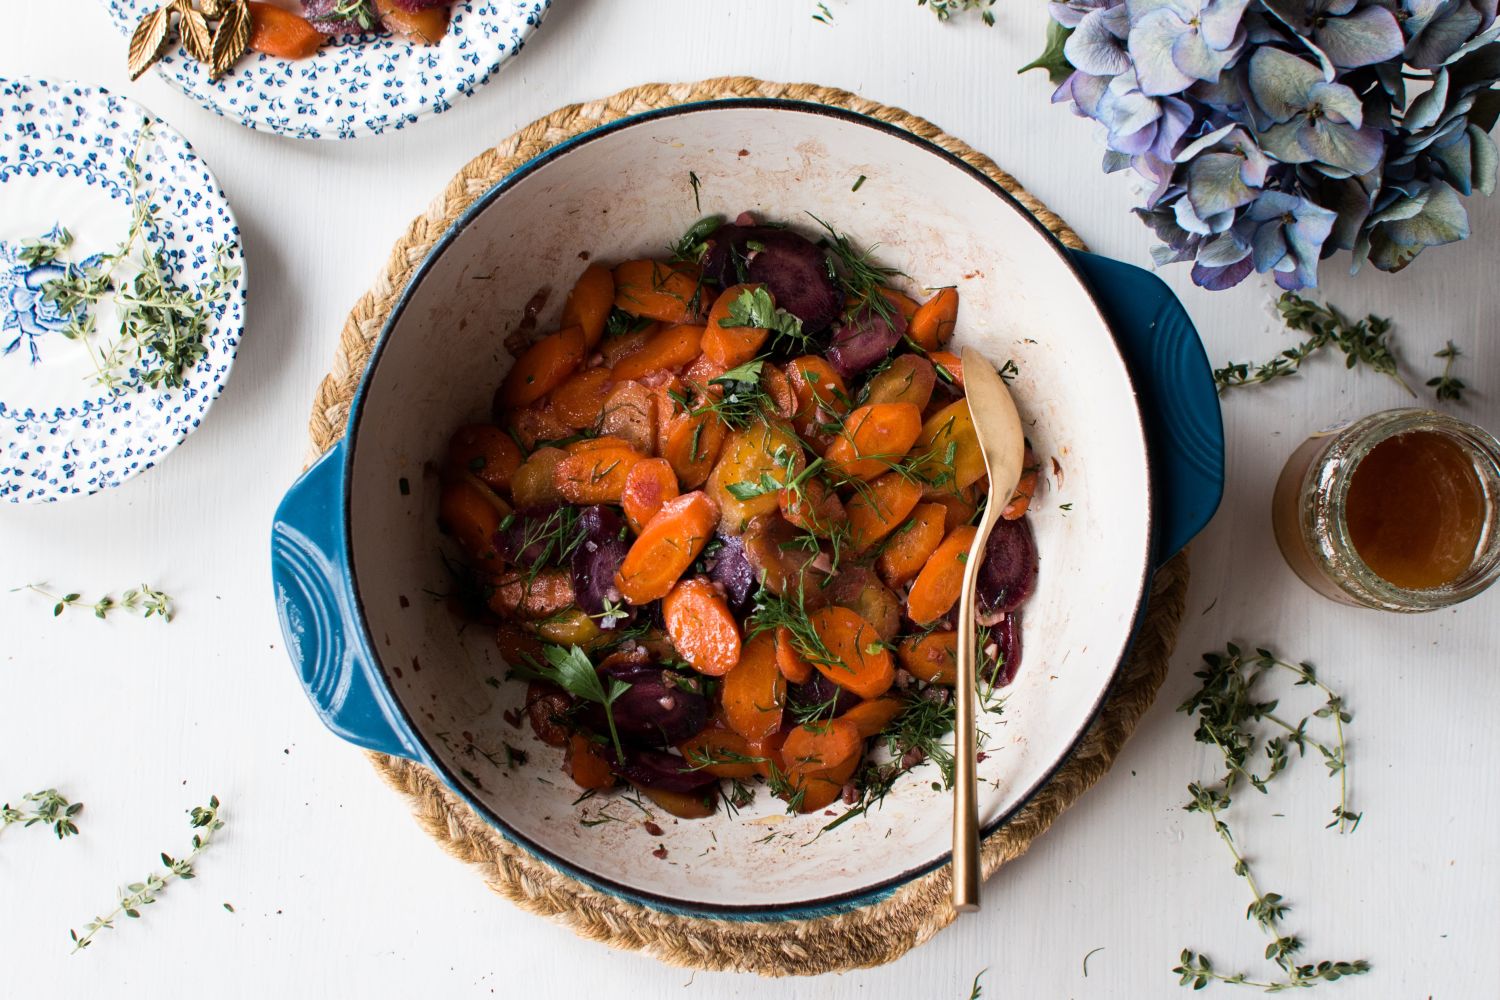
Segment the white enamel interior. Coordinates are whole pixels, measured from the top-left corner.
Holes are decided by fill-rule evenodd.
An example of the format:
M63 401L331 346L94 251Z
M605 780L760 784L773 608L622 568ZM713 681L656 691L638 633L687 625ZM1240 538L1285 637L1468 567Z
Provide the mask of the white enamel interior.
M1013 358L1021 370L1012 387L1038 455L1055 457L1061 469L1033 509L1042 564L1038 591L1025 610L1024 659L1001 716L980 717L989 738L981 771L981 821L990 823L1015 808L1064 756L1100 699L1126 642L1141 587L1148 545L1148 477L1143 435L1128 378L1106 326L1076 276L1026 214L968 171L923 145L864 122L784 107L718 105L644 120L592 138L526 173L473 217L414 287L379 358L355 435L351 514L356 583L375 647L390 683L425 741L466 792L526 839L595 878L686 907L779 907L853 895L939 861L950 848L949 796L933 790L931 765L903 779L881 809L815 838L830 816L789 817L765 792L738 816L680 823L656 811L664 836L649 835L636 806L604 795L573 806L578 793L560 769L562 756L501 717L523 701L523 683L486 684L505 675L503 659L485 630L460 625L429 593L447 587L435 517L439 485L430 468L455 425L487 418L493 390L511 362L501 342L538 289L552 289L541 323L552 321L584 263L658 254L702 214L748 211L813 232L809 211L876 250L880 260L914 276L908 290L956 283L962 295L957 342L976 345L998 364ZM465 752L465 733L484 750L524 749L530 762L512 771ZM700 179L701 211L688 181L691 170ZM582 823L605 811L623 822Z

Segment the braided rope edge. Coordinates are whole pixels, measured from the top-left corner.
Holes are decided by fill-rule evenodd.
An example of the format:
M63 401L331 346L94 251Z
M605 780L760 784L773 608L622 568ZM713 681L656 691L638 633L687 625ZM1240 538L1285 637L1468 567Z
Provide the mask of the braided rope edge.
M715 920L665 913L643 907L579 883L514 845L474 813L431 772L409 760L371 753L368 757L381 777L410 800L420 826L452 855L477 867L489 888L532 913L558 920L585 938L645 953L671 965L708 970L750 971L769 976L810 975L886 964L927 940L952 921L950 870L945 867L906 884L882 901L845 914L769 922ZM841 90L809 84L770 83L747 77L726 77L691 83L641 85L597 101L567 106L535 121L471 160L398 240L373 286L356 302L341 331L334 365L318 387L308 427L314 458L342 437L352 399L379 333L410 278L435 243L472 202L520 164L585 131L637 113L685 103L728 98L782 98L841 107L898 126L945 149L999 183L1067 247L1085 248L1077 234L994 162L926 120ZM1145 621L1103 707L1070 759L1013 819L983 843L982 865L985 878L1022 854L1072 802L1105 774L1163 682L1183 611L1188 579L1187 555L1179 554L1155 575Z

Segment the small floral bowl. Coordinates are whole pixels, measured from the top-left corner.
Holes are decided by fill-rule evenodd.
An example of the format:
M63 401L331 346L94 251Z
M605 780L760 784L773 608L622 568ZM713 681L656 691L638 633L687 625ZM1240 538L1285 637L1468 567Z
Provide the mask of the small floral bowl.
M294 61L248 52L222 78L211 79L207 67L176 46L156 66L163 77L206 108L251 128L299 138L347 139L405 127L421 117L446 111L460 98L473 93L522 48L551 5L551 0L462 0L454 5L448 32L436 46L417 45L389 34L333 39L312 57ZM165 0L100 0L126 39L144 16L162 5ZM118 56L123 66L128 52L122 39Z
M199 425L226 382L244 325L245 287L239 231L224 194L206 166L183 137L137 103L97 88L62 82L0 79L0 497L13 502L40 502L90 494L118 484L151 467ZM100 360L119 340L120 317L108 299L94 312L98 329L88 337L69 339L70 322L78 315L56 299L58 279L94 273L135 228L139 234L133 253L160 254L169 281L193 295L214 289L209 301L199 301L205 322L201 355L161 384L160 366L130 350L111 365ZM138 259L127 255L116 268L116 282L130 281ZM37 252L38 243L67 246L54 258Z
M305 690L328 725L351 743L422 761L503 834L576 879L658 909L716 917L768 920L835 912L869 904L948 859L952 809L929 763L902 778L878 807L827 830L838 814L788 816L783 803L763 793L736 814L679 822L659 813L646 824L632 805L604 795L584 802L561 768L561 756L517 723L526 685L506 680L505 652L483 628L463 628L437 594L449 589L436 522L439 485L426 471L456 425L488 417L493 393L511 363L503 342L540 288L567 289L589 259L614 262L660 252L704 213L750 213L808 227L809 213L877 248L881 261L927 281L958 283L963 300L956 341L1019 367L1012 388L1036 448L1064 470L1032 512L1042 570L1023 625L1026 655L1001 712L979 720L989 737L980 770L980 823L992 833L1030 799L1075 747L1104 698L1129 643L1152 569L1198 531L1216 507L1222 486L1222 433L1210 370L1194 329L1170 291L1146 271L1083 254L1071 254L995 182L941 149L883 122L817 105L759 100L713 102L648 113L590 132L529 162L481 197L434 247L385 325L352 406L348 432L287 494L272 528L273 579L284 632ZM555 323L563 295L553 293L538 319Z

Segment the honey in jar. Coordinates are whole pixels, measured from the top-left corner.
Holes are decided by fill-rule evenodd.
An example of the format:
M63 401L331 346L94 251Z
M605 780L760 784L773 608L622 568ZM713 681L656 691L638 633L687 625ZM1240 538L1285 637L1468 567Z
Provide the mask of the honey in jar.
M1292 454L1278 482L1273 501L1273 519L1278 543L1291 568L1315 590L1343 603L1395 611L1426 611L1464 601L1488 587L1500 574L1500 442L1481 429L1433 411L1408 409L1379 413L1310 439Z

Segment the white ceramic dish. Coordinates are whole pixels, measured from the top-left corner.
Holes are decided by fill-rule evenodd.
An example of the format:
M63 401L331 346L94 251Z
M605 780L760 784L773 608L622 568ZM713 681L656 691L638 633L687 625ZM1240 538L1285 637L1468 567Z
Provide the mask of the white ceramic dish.
M522 48L549 8L552 0L464 0L455 4L448 33L437 46L416 45L386 34L330 41L312 58L290 61L250 52L219 80L210 80L206 67L177 46L158 63L155 71L203 106L248 127L300 138L346 139L404 127L426 115L441 113L482 85ZM142 16L162 5L162 0L100 0L123 35L118 56L125 63L128 39Z
M225 196L205 164L181 135L135 102L99 88L64 82L0 79L0 497L15 502L43 502L91 494L123 482L153 466L198 426L226 383L244 325L245 283L238 229ZM150 206L158 224L147 237L168 259L174 283L200 289L215 269L214 246L226 247L222 262L240 273L218 304L211 306L205 357L185 374L181 388L154 388L144 384L137 366L130 367L114 387L99 385L91 355L113 338L119 319L107 301L99 311L97 332L84 343L62 336L68 320L44 294L46 282L63 274L62 262L81 263L115 250L130 230L133 211L142 203ZM25 243L58 230L68 229L74 242L57 264L30 267L23 258ZM140 165L141 187L134 190L127 176L127 156ZM131 258L120 264L119 278L130 278Z
M1057 456L1063 471L1033 517L1043 563L1038 590L1025 612L1025 657L1002 716L980 719L991 738L981 769L981 822L991 832L1041 785L1070 751L1099 705L1128 643L1152 564L1153 496L1148 443L1130 372L1077 262L990 180L928 143L869 119L808 104L751 101L710 103L644 115L586 135L524 166L482 198L437 245L386 326L352 410L349 434L287 495L272 533L278 606L304 685L331 728L353 742L422 760L438 770L486 819L542 857L597 886L667 909L714 915L792 916L862 905L945 860L950 845L949 795L933 789L930 765L905 778L879 809L817 837L829 816L791 817L766 793L740 815L687 823L658 815L665 836L648 834L633 806L617 802L610 812L626 821L583 825L608 799L572 804L578 793L559 769L562 756L502 719L523 701L524 684L487 684L506 669L491 637L459 624L425 593L447 586L435 518L437 482L423 470L458 424L488 416L492 392L510 363L501 341L537 289L551 287L544 328L584 263L657 254L703 213L743 211L811 229L809 211L878 250L880 259L932 284L958 283L962 299L958 340L1020 367L1012 388L1039 454ZM1206 361L1179 307L1149 274L1125 268L1142 281L1123 297L1163 303L1155 318L1167 357L1185 357L1183 395L1213 406L1199 460L1214 480L1191 515L1170 512L1172 547L1200 526L1217 501L1218 425ZM464 752L468 733L480 747L520 746L531 760L514 771ZM699 177L700 212L688 172Z

